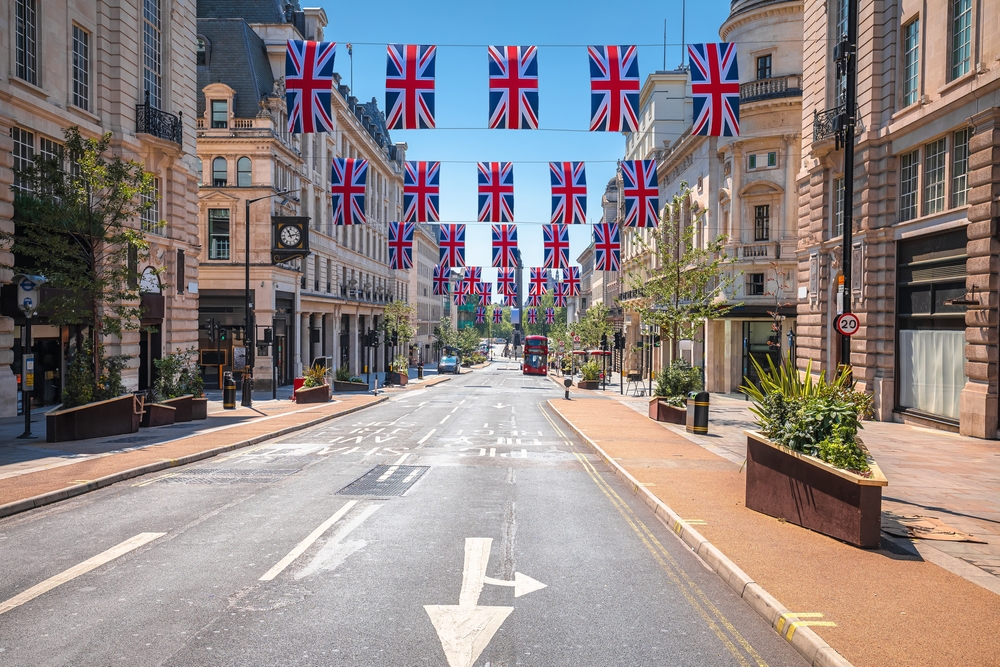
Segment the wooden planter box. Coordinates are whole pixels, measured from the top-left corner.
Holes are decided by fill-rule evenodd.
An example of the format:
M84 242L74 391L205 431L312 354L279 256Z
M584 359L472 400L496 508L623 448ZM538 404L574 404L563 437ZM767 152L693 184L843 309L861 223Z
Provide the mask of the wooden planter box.
M174 422L178 423L193 421L193 395L186 395L163 401L160 404L172 407L176 409Z
M668 404L659 397L655 397L649 400L649 418L656 421L682 425L686 424L686 418L687 412L686 408L679 408Z
M192 420L203 420L207 419L208 413L208 399L203 397L199 398L192 398Z
M154 427L175 424L175 418L176 408L161 404L152 403L144 405L144 411L140 423L140 427Z
M365 392L369 391L369 387L367 383L359 382L352 382L338 381L334 380L333 389L336 392Z
M600 380L580 380L576 382L579 389L590 390L598 390L600 387Z
M747 456L746 507L787 521L860 547L876 548L880 545L882 488L888 482L875 462L869 456L872 477L864 477L832 466L820 460L775 444L756 432L747 431Z
M295 393L295 401L300 404L315 403L324 403L329 401L331 397L331 389L330 385L325 384L317 387L307 388L300 388Z
M408 379L408 374L391 371L387 373L387 375L389 380L393 385L398 386L406 386Z
M142 413L143 398L137 396L127 395L121 397L56 411L51 411L46 414L46 441L52 443L132 433L138 432Z

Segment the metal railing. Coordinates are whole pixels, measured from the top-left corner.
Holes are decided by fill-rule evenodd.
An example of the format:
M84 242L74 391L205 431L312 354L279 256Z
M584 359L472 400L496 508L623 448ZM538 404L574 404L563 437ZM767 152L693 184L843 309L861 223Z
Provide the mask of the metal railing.
M814 111L813 130L813 140L818 141L834 135L837 129L835 123L836 119L844 112L844 106L839 106L822 112Z
M136 133L144 133L182 145L183 141L183 127L181 117L152 107L149 102L149 95L147 91L144 103L136 106Z
M751 81L740 85L740 102L744 103L763 100L790 97L801 97L802 93L801 86L801 75L795 74Z

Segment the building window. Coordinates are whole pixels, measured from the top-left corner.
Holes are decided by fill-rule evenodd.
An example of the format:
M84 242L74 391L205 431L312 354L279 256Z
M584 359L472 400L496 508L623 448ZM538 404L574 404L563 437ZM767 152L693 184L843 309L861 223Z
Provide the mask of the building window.
M205 38L199 36L196 41L196 65L201 66L207 66L207 50Z
M39 157L43 160L54 162L61 169L63 168L64 148L62 145L55 141L44 137L40 137L39 142Z
M240 158L237 163L237 185L240 187L251 187L251 159L245 156Z
M969 72L971 64L971 44L972 32L971 28L972 0L952 0L952 33L951 56L951 78L955 79Z
M835 33L831 44L835 45L847 37L849 16L848 9L848 0L836 0L835 8L836 14L834 18L834 25ZM846 102L846 76L842 76L835 80L835 107L843 106ZM836 71L832 67L830 71Z
M228 128L228 102L225 100L211 100L211 128Z
M763 296L765 293L765 288L764 273L747 273L746 292L746 296Z
M15 34L16 63L15 74L19 78L37 86L36 55L37 42L36 37L36 0L16 0L15 7L16 35Z
M150 206L141 212L141 228L143 232L157 234L162 234L163 228L160 223L159 188L159 179L154 177L152 180L153 185L152 192L141 196L141 204Z
M917 196L919 161L919 151L915 150L900 156L900 209L899 222L906 221L917 217Z
M186 261L185 256L185 251L182 249L177 249L176 254L176 288L178 294L183 294L185 290L185 265Z
M14 188L25 192L31 189L30 183L23 173L34 166L34 134L16 126L10 130L13 141L13 150Z
M78 26L73 24L73 104L82 110L89 110L89 70L90 62L89 45L89 33Z
M955 131L952 158L952 207L958 207L966 205L967 201L968 183L969 129Z
M160 5L160 0L143 0L143 77L144 88L151 106L158 109L162 108L161 18Z
M917 102L918 96L919 66L919 19L909 22L903 29L903 63L904 67L903 78L903 107L909 106Z
M777 163L777 156L776 152L769 152L767 155L767 163L768 167L775 167Z
M924 199L924 215L936 213L943 211L945 207L945 177L946 143L945 137L925 145Z
M755 205L754 226L754 241L765 241L769 240L770 215L770 205Z
M844 231L844 205L845 185L844 176L834 179L834 199L833 203L834 215L834 237L842 236Z
M227 184L227 172L228 168L226 159L222 157L218 157L213 160L213 187L225 187Z
M770 54L756 57L757 73L756 79L767 79L771 78L772 66L772 55Z
M209 260L228 260L230 256L230 211L226 209L209 209L208 213L209 241Z

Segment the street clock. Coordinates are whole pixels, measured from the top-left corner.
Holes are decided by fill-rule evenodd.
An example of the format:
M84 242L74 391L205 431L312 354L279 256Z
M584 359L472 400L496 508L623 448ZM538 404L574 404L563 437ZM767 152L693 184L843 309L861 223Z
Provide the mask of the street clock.
M271 252L273 264L283 263L298 258L303 258L310 254L309 245L309 236L308 231L310 218L297 216L272 216L272 248Z

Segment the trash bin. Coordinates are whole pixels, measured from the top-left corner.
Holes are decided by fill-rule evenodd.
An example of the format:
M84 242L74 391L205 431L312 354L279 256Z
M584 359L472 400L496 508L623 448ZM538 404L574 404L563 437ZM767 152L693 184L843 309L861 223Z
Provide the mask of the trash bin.
M231 372L225 372L223 384L223 405L224 409L236 409L236 384Z
M708 434L709 396L708 392L703 391L701 392L690 392L687 399L686 431L698 434Z
M305 379L304 377L293 378L293 390L291 398L292 402L296 400L296 393L299 389L303 387Z

